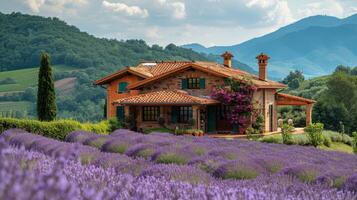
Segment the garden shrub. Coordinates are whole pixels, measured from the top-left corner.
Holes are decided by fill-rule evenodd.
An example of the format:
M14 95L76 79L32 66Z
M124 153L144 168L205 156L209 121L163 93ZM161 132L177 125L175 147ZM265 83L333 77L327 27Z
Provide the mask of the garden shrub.
M266 136L259 139L259 141L267 143L273 143L282 144L283 142L281 137L277 135L274 135L270 136Z
M287 124L283 124L281 128L281 132L282 138L284 144L289 144L287 145L293 144L292 135L291 131L292 133L293 127L291 125Z
M324 137L323 135L323 144L327 147L331 147L332 142L330 138L328 137Z
M258 135L260 134L260 130L259 129L255 129L252 127L248 127L245 131L247 139L252 140L256 140L260 137Z
M107 125L108 123L104 121L97 124L93 124L87 123L83 124L77 121L71 120L57 120L49 122L42 122L37 120L27 119L4 118L0 118L0 133L6 130L13 128L17 128L25 130L29 132L34 133L55 139L64 140L67 135L71 132L77 130L83 130L90 131L98 133L106 134L109 130Z
M292 139L294 144L299 145L306 146L311 145L311 144L308 137L306 137L308 136L304 134L301 134L297 135L293 135Z
M117 118L115 117L113 118L111 118L108 120L110 132L112 132L123 127L123 122Z
M328 137L330 138L332 142L340 142L351 146L352 144L352 139L349 135L331 131L324 131L323 133L324 137Z
M323 142L323 134L322 136L323 127L324 127L322 123L313 123L304 129L304 130L307 134L311 144L315 147L316 147L322 144Z
M353 150L354 153L357 154L357 132L353 132L352 136L353 136L352 144Z

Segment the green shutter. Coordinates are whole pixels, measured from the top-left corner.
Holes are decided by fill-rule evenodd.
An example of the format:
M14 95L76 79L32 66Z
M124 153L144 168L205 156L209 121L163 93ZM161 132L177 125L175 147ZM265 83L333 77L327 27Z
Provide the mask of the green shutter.
M118 86L118 92L126 92L127 90L128 83L126 82L120 82Z
M182 83L181 82L182 89L187 89L188 81L188 79L181 79Z
M205 89L205 78L200 78L200 89Z
M117 113L116 111L117 117L119 120L124 120L125 115L124 110L124 106L119 106L115 107L118 109L116 109Z
M171 108L171 122L173 123L177 123L178 119L179 111L179 107L175 106L174 106L172 107Z

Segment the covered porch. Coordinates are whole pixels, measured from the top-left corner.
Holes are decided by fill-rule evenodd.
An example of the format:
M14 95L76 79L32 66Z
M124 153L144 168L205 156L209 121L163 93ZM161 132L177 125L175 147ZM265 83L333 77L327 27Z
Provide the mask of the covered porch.
M316 101L309 99L292 95L287 94L283 93L277 93L276 96L276 105L279 106L303 106L305 107L306 123L305 125L307 126L311 124L312 122L312 112L314 103L316 103Z
M127 117L134 118L135 120L137 130L165 127L174 130L178 128L181 129L199 129L206 132L209 127L207 120L207 109L220 103L218 101L205 97L198 97L190 95L183 91L179 90L166 90L164 91L158 91L136 95L128 98L120 99L115 102L118 112L117 113L118 118L123 118Z

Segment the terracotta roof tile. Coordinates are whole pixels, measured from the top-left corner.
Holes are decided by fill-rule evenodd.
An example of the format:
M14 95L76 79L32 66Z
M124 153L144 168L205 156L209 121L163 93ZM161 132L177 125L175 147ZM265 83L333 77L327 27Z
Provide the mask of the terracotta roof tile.
M316 101L309 99L301 97L288 94L282 93L277 93L277 104L280 105L299 105L312 104L316 103Z
M190 66L198 66L202 69L204 69L209 72L213 72L218 75L226 77L231 77L240 80L244 78L248 78L257 86L261 88L285 88L286 85L273 81L269 80L262 80L258 78L258 76L249 73L238 69L230 68L218 63L210 62L196 61L198 62L190 61L166 61L164 62L144 62L135 67L128 67L117 72L113 74L96 81L96 84L104 84L111 80L115 79L116 77L121 75L125 72L129 72L134 73L143 77L150 80L144 80L135 84L135 86L148 83L149 82L157 80L160 77L183 68Z
M164 104L171 105L179 105L186 104L190 105L205 104L214 104L219 103L218 101L205 97L198 97L189 95L187 92L180 90L161 90L163 91L158 91L142 94L116 100L115 103L120 104L130 105L134 104L141 105L160 105Z

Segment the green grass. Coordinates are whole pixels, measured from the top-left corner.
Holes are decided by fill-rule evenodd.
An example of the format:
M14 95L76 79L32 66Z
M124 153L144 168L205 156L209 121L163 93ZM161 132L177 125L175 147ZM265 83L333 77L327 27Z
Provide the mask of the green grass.
M338 151L348 153L353 153L353 148L347 143L348 139L343 137L349 137L347 136L342 137L339 133L331 131L324 131L323 134L325 137L327 136L335 139L332 139L332 142L330 147L328 147L324 145L319 146L318 148L324 150L334 151ZM292 138L293 144L305 146L310 145L306 134L299 134L297 135L292 135ZM275 134L277 135L272 135L261 137L263 138L258 139L258 141L269 143L275 143L282 144L282 138L281 134Z
M352 155L353 151L352 147L346 144L338 142L332 142L331 146L329 147L323 146L319 146L320 149L332 151L338 151L340 152L351 153Z
M32 104L32 102L24 101L17 101L15 102L11 101L8 101L4 102L0 102L0 112L8 111L12 110L13 111L20 111L29 110Z
M31 87L36 85L37 83L38 72L39 68L35 68L30 68L17 70L1 72L0 75L0 80L6 79L7 78L11 78L15 80L17 84L8 84L0 85L0 92L7 92L24 91L26 88ZM69 67L70 66L56 65L58 66L53 66L54 72L59 72L70 71L75 69L77 68Z

